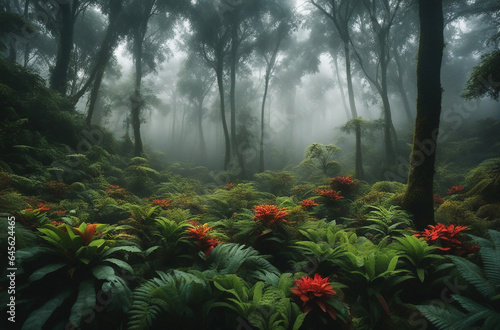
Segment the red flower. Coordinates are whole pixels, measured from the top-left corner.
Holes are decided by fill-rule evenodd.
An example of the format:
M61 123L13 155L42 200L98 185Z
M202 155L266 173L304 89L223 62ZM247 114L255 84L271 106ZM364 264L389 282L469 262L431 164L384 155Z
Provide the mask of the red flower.
M319 306L323 312L328 312L333 319L336 319L336 312L332 307L328 305L328 300L337 295L327 278L322 278L319 274L315 274L314 278L305 276L300 279L295 281L295 285L290 291L298 296L299 296L303 303L305 313L312 311L315 305Z
M316 193L325 198L329 201L332 202L334 202L340 199L343 199L344 197L340 195L338 191L330 190L328 190L316 189Z
M94 236L94 235L98 235L101 233L96 233L96 229L99 224L86 224L83 231L84 232L80 231L79 227L75 227L75 230L77 234L81 236L82 240L82 244L86 246L90 243Z
M463 193L464 187L462 186L452 186L447 192L447 194L459 194Z
M462 246L462 242L456 237L459 233L468 228L467 226L461 226L449 225L447 226L439 222L436 226L430 225L428 229L424 229L422 232L414 234L414 236L419 237L423 237L429 244L433 245L439 242L441 245L437 248L443 251L449 251L453 252L457 254L462 254L468 250Z
M161 207L163 209L167 209L172 208L172 207L169 200L163 199L156 199L152 201L153 205Z
M39 203L37 207L38 207L38 211L41 212L45 212L50 211L50 208L47 207L48 204L46 203Z
M316 206L320 205L316 203L312 200L306 199L301 202L301 206L305 209L308 210L315 206Z
M58 210L54 212L56 213L54 214L61 216L66 214L68 212L64 210Z
M288 215L285 208L279 208L275 205L258 205L252 210L255 211L254 220L263 223L267 228L277 223L286 222L286 218Z
M339 191L339 190L347 194L353 193L355 192L356 184L352 177L348 176L337 176L336 178L332 178L330 181L330 187L334 190Z
M234 183L229 183L225 185L225 189L227 190L231 190L234 186Z
M442 197L438 194L434 194L433 199L434 205L439 205L444 203L444 201L443 197Z
M64 225L64 223L60 221L52 221L50 224L57 227L57 226Z
M196 243L199 249L204 252L207 258L211 252L217 245L221 243L220 239L213 238L208 234L214 227L208 227L208 224L201 225L196 221L190 222L196 227L187 229L187 237L192 239L196 239L197 241Z

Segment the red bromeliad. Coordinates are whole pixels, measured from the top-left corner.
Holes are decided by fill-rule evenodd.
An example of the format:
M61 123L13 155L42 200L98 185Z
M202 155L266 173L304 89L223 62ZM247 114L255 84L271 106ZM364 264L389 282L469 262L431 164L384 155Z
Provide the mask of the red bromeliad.
M290 291L298 296L299 296L303 303L305 313L312 311L315 306L319 306L323 312L327 312L334 319L336 319L337 313L328 303L329 299L337 295L327 278L322 278L319 274L315 274L314 278L305 276L300 279L295 281L295 285Z
M196 227L187 229L187 237L192 239L196 239L197 241L196 243L200 249L204 252L207 258L211 252L218 244L223 243L219 239L213 238L208 234L214 227L210 227L206 224L201 225L196 222L190 223Z
M163 209L168 209L172 208L171 203L170 205L170 200L164 199L156 199L152 201L153 205L161 207Z
M447 226L439 222L436 226L430 225L428 229L424 229L422 232L414 234L414 236L419 237L423 237L429 244L433 245L439 242L441 244L437 248L442 251L448 251L453 252L460 255L466 252L475 252L479 249L476 246L466 249L464 247L458 236L462 231L468 228L468 226L461 226L449 225Z
M459 194L463 193L464 187L462 186L452 186L447 192L447 194Z
M309 210L313 207L316 206L320 205L318 204L312 200L306 199L301 202L301 205L304 209Z
M263 223L267 228L278 223L286 222L286 218L288 215L285 208L280 208L275 205L258 205L252 210L255 212L254 219L255 221Z
M356 183L351 176L338 176L336 177L331 179L330 182L330 187L335 190L337 191L341 191L347 194L354 193L355 191Z
M334 202L340 199L343 199L344 197L340 195L338 191L330 190L328 190L316 189L316 193L321 196L327 199L328 201L333 202Z
M82 244L86 246L89 244L94 237L94 235L98 235L101 233L96 233L97 228L100 224L86 224L85 228L82 232L78 226L74 228L77 234L81 236L82 240Z
M435 205L439 205L444 203L444 198L442 197L438 194L434 194L433 197L434 206Z

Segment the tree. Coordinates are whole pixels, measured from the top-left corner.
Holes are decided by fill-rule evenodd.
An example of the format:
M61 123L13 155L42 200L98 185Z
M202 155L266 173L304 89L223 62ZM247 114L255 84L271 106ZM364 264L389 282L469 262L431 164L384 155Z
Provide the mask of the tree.
M214 81L214 77L207 71L208 69L199 57L190 56L185 62L181 70L178 75L177 85L177 89L180 94L185 96L194 106L196 119L196 124L198 128L200 147L200 154L202 159L207 159L207 153L205 139L203 129L203 119L204 109L203 107L204 101L207 95L212 89Z
M381 97L385 122L384 131L385 167L389 168L395 164L396 160L396 154L393 142L393 135L396 141L396 135L392 120L392 116L388 93L387 80L387 69L391 59L390 52L390 32L403 0L384 0L380 1L368 0L362 0L365 11L359 15L359 20L358 25L361 29L362 33L369 34L363 27L370 26L372 34L367 36L365 41L372 40L376 43L363 55L361 50L366 47L359 45L355 45L351 37L351 41L357 61L369 82L373 85ZM371 23L366 24L365 20Z
M474 68L467 82L464 92L462 96L467 99L481 98L487 96L494 100L498 100L500 95L500 50L496 50L488 54L482 56L479 65Z
M56 61L50 77L50 84L51 88L57 91L62 95L66 95L68 79L68 70L70 65L72 50L73 52L74 28L77 17L86 10L93 0L70 0L66 1L58 1L57 4L58 11L57 12L56 31L58 38L58 44ZM47 12L47 8L44 6L37 5L37 8Z
M320 143L314 143L306 148L305 155L305 161L311 161L317 164L317 165L322 171L325 176L328 176L329 170L330 169L338 166L338 162L333 160L334 155L342 149L332 144L326 145L326 146Z
M417 68L417 114L407 187L403 199L403 207L413 213L415 226L420 230L426 227L426 225L434 223L433 188L433 181L435 170L436 146L441 110L441 100L442 92L440 80L441 76L440 72L444 46L443 27L444 23L443 14L442 0L419 0L419 10L420 32Z
M265 109L269 88L270 79L275 71L278 61L278 56L284 40L292 30L294 24L292 15L290 8L282 7L277 7L278 12L274 12L262 16L261 23L261 33L257 38L256 44L257 52L265 61L264 90L261 107L261 130L259 148L259 172L264 172L264 145Z
M316 0L310 0L313 5L330 20L332 21L343 43L344 51L346 74L349 102L352 118L357 118L358 116L354 95L354 91L352 81L350 50L351 37L350 35L352 20L354 14L357 6L357 1L345 0L336 1ZM361 144L356 144L355 177L362 180L364 177L364 172L362 164L362 159ZM357 126L356 129L356 141L361 141L361 127Z
M231 32L230 26L227 21L227 15L219 15L219 13L210 1L199 1L192 5L189 11L189 15L192 34L190 45L194 51L206 61L207 65L213 69L216 76L219 94L220 108L221 117L225 143L224 163L223 166L224 170L228 170L231 154L231 144L226 117L225 102L224 73L224 62L228 53L230 48Z

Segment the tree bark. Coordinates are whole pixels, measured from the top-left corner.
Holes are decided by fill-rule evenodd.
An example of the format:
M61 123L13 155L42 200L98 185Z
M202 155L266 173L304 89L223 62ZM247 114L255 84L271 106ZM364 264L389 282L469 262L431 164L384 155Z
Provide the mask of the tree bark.
M264 172L264 134L265 126L264 122L265 116L265 108L268 91L270 76L270 71L268 67L266 70L265 83L265 87L264 92L261 109L261 126L260 147L259 172Z
M224 169L227 170L229 166L230 158L230 140L229 133L227 125L225 110L225 102L224 98L225 98L223 78L223 58L218 56L216 72L218 87L219 90L220 106L221 115L225 141Z
M70 3L67 2L59 4L59 13L61 20L59 30L59 43L55 66L51 75L50 83L51 87L62 95L66 95L68 76L68 71L73 47L74 25L75 21Z
M412 115L408 98L404 85L403 79L403 75L401 63L398 54L394 54L394 59L396 64L397 70L397 81L398 89L402 99L406 115L409 122L409 123L413 124L414 120Z
M140 129L140 115L142 104L141 90L142 76L142 56L143 52L142 47L144 37L141 31L136 31L134 38L134 47L135 69L135 79L134 94L131 100L131 117L132 125L134 136L134 157L142 156L143 150L142 139Z
M417 70L417 115L407 188L403 200L403 207L413 214L415 227L420 230L434 223L433 190L433 181L435 169L436 146L440 120L442 91L440 80L440 72L444 47L443 26L443 15L442 0L419 0L420 33Z
M353 119L349 113L349 109L347 105L341 79L339 70L338 63L337 55L332 52L332 56L334 63L336 74L337 79L341 96L342 103L346 113L346 120L348 121L351 119Z
M200 100L198 106L198 127L200 142L200 148L201 156L203 161L206 161L207 157L206 143L205 140L202 122L203 118L203 100Z
M242 154L238 147L239 145L237 140L236 131L236 103L235 99L236 87L236 75L238 56L238 47L239 43L238 36L238 31L236 23L234 23L231 29L232 38L231 47L231 52L230 75L230 105L231 139L231 144L233 157L236 157L240 168L240 174L242 178L246 178L246 173L243 155Z
M354 93L352 83L352 79L350 57L350 52L349 48L348 39L344 39L344 51L346 66L346 76L348 91L349 101L351 112L352 118L357 118L358 116L354 97ZM361 130L360 123L356 121L355 138L356 142L355 159L355 175L354 175L357 179L364 180L364 170L362 164L361 138Z

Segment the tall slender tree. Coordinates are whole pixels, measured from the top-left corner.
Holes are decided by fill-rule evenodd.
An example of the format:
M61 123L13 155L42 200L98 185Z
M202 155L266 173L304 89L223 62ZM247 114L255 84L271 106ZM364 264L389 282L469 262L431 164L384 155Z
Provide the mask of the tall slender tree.
M419 10L420 32L417 69L417 86L418 90L417 101L417 114L407 187L403 199L403 206L414 215L414 222L417 229L423 229L426 225L434 223L433 190L433 180L435 171L436 147L439 128L441 109L441 100L442 94L440 73L444 47L443 26L443 5L442 0L418 0Z
M351 28L352 20L358 5L358 1L350 0L331 1L329 0L310 0L313 5L333 23L343 43L345 61L346 77L349 102L352 118L357 118L358 116L354 95L354 91L352 81L351 53L350 49L351 39ZM364 170L362 164L361 137L361 128L357 123L356 125L355 133L356 137L355 175L355 177L359 179L364 179Z

